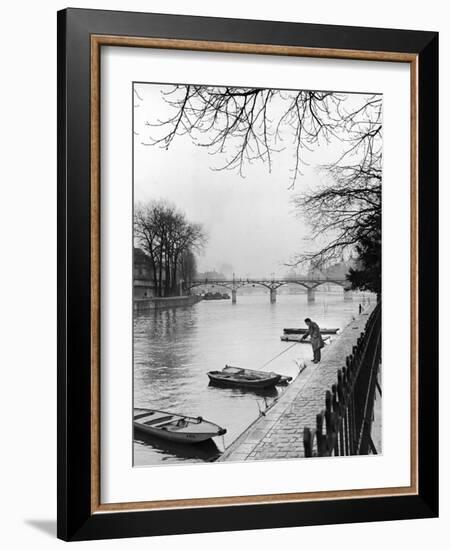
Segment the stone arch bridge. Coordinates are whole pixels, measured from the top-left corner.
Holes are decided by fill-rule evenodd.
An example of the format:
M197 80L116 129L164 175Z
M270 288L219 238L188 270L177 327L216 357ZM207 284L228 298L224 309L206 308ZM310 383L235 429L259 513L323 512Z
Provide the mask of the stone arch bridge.
M307 290L307 301L312 303L315 299L315 291L320 285L327 284L333 284L341 286L344 292L344 300L352 299L352 294L350 290L350 283L346 279L334 278L319 278L315 279L301 278L296 279L292 278L264 279L266 278L244 279L238 279L233 277L232 279L199 279L183 283L183 290L190 294L193 288L205 286L216 286L224 288L231 292L233 305L237 300L237 293L240 288L247 286L261 286L267 288L270 292L270 303L276 303L277 289L282 286L290 284L295 284L301 286Z

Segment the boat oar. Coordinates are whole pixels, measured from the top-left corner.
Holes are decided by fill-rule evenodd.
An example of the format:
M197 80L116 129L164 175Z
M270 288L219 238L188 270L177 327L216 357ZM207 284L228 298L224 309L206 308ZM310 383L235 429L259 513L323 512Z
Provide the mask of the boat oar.
M294 362L297 366L299 370L299 373L297 374L301 374L307 367L307 364L303 360L300 364L298 361L294 360Z
M268 408L267 398L264 396L263 400L265 409L263 411L261 408L258 399L256 399L256 401L258 408L259 412L259 416L264 416L266 415L266 411Z
M299 342L294 342L293 344L289 346L284 350L268 361L261 366L260 368L262 368L266 366L279 357L288 351L298 343Z

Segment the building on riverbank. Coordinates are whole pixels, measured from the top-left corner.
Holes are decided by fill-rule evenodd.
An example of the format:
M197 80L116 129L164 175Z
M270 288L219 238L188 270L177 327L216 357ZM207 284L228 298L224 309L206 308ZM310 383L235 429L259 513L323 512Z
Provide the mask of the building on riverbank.
M138 299L149 298L155 296L155 289L156 287L155 282L152 276L151 262L149 257L139 248L135 247L133 251L133 295L134 299Z

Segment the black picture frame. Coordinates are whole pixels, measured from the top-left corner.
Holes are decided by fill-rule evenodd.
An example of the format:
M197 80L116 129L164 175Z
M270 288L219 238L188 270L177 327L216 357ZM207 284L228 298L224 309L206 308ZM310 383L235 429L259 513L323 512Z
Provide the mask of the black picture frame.
M436 517L438 511L438 33L431 32L213 18L77 9L58 11L58 427L58 537L65 540L79 540L236 530ZM314 501L146 510L96 513L92 511L92 492L93 476L90 432L92 428L91 404L92 386L91 369L92 349L91 326L91 135L91 35L105 35L305 47L359 52L397 52L417 55L418 101L417 105L418 149L418 335L418 490L416 495Z

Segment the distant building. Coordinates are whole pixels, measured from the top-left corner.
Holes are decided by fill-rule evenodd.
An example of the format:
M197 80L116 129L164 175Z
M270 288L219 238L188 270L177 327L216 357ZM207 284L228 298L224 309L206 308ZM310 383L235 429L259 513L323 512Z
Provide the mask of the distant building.
M330 266L325 270L327 278L345 279L348 273L350 268L355 266L355 263L352 259L347 261L342 261L338 263L334 264Z
M224 262L226 263L222 263L219 267L220 272L223 273L226 278L231 278L233 274L234 270L233 266L231 264Z
M152 266L150 257L145 254L144 251L139 248L134 248L133 253L133 288L134 298L137 299L149 298L155 296L155 285L152 274Z
M215 280L226 279L225 274L221 273L214 270L212 271L208 271L201 273L200 271L195 277L196 280L206 280L204 279Z
M349 271L350 267L354 267L355 263L352 259L347 261L343 261L324 267L319 268L314 266L311 266L308 271L307 278L310 279L327 279L345 279L346 275Z
M318 268L312 265L308 271L307 279L326 279L345 280L350 268L354 267L355 263L353 259L347 260L348 261L343 260L329 266ZM331 283L323 284L316 290L328 291L340 290L335 284Z

